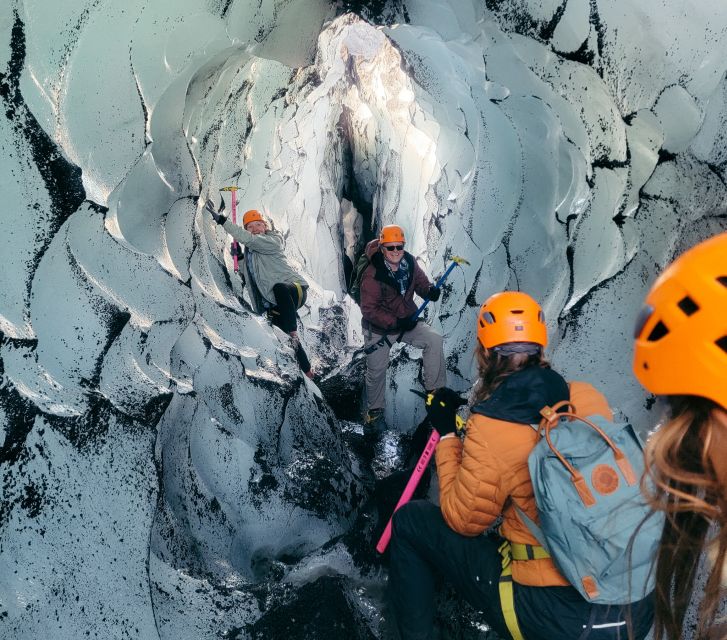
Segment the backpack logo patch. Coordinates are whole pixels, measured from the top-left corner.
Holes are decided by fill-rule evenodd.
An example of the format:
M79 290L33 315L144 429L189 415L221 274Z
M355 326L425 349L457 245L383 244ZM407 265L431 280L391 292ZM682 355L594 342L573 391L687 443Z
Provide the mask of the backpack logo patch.
M618 474L614 468L606 464L598 464L593 470L591 477L591 482L594 490L603 495L609 495L618 489L619 485L619 479Z

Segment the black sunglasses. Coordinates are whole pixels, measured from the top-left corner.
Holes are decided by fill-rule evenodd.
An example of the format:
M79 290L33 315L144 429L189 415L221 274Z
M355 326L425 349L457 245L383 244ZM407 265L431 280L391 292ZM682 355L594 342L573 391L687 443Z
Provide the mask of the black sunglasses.
M389 246L383 245L383 248L391 252L396 251L400 251L404 249L404 245L397 245Z

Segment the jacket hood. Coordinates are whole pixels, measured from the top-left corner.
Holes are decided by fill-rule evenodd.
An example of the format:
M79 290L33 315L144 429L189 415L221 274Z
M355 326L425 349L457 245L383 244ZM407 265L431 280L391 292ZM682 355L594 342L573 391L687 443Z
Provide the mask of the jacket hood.
M471 411L494 419L523 424L538 424L542 417L539 412L545 406L551 406L561 401L570 399L569 387L564 378L552 369L533 366L514 373L504 380L487 399L475 404Z

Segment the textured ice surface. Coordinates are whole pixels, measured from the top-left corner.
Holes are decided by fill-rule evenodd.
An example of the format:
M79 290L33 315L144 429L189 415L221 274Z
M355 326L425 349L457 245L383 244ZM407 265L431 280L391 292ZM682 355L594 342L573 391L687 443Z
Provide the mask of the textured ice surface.
M407 436L423 417L421 403L408 389L421 387L420 351L395 346L387 379L387 420L392 428L371 460L353 423L361 409L360 311L345 294L357 255L376 226L395 222L405 227L409 249L433 278L458 254L472 264L452 272L440 300L428 308L429 321L444 333L450 385L465 391L473 380L474 311L489 293L519 287L543 301L554 364L569 377L591 381L642 430L655 421L650 401L630 376L630 331L645 291L661 267L685 248L726 227L727 11L718 3L605 0L533 1L412 0L328 3L320 0L129 2L13 0L0 5L0 179L4 205L0 212L0 469L0 636L21 639L94 635L106 638L326 637L335 623L358 638L385 636L381 615L382 571L370 548L402 478L382 475L407 459ZM286 252L311 285L300 332L316 368L327 376L318 389L298 371L288 337L251 312L247 291L233 270L228 239L200 206L230 184L238 187L239 210L260 208L286 237ZM443 595L442 609L451 637L488 637L475 614ZM336 615L301 619L323 598Z

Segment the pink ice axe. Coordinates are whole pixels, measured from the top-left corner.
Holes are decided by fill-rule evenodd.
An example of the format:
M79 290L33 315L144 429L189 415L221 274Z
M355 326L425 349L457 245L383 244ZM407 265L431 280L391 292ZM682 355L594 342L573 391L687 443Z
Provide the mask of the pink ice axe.
M395 507L394 513L411 499L432 456L440 439L440 434L434 429L433 429L421 455L400 498ZM383 554L389 544L391 536L393 514L392 514L376 546L376 550L380 553ZM427 395L419 391L412 389L412 392L426 399ZM464 422L459 416L456 416L457 425L459 429Z
M227 191L231 192L231 222L236 225L236 214L237 200L236 193L239 187L235 186L228 186L220 189L220 191ZM237 249L238 245L237 241L233 239L231 247L233 259L234 271L238 273L238 253Z
M405 488L394 510L394 513L402 506L410 500L423 474L440 439L440 435L436 430L432 430L431 434L423 451ZM376 546L376 550L383 555L391 538L393 514L392 514Z

